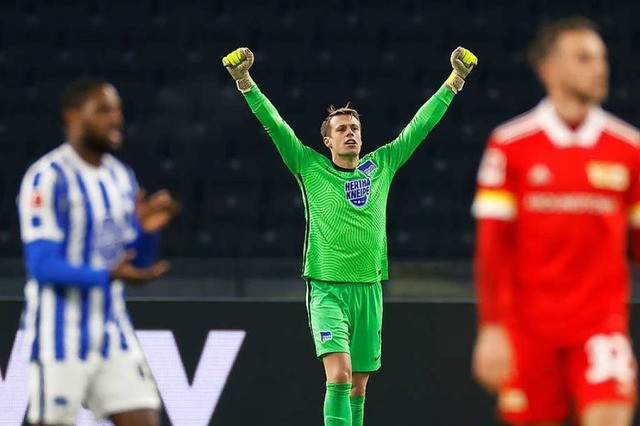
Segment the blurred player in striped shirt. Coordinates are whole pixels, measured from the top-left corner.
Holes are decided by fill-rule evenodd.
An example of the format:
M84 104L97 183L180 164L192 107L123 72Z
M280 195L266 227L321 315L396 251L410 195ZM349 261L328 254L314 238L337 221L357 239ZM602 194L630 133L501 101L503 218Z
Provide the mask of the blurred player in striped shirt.
M25 288L26 303L21 324L26 334L26 350L30 363L28 422L41 425L74 425L80 404L87 407L99 418L109 417L117 426L154 426L159 424L160 399L152 376L137 342L125 307L124 282L138 284L160 277L168 270L168 262L153 262L159 232L179 210L179 205L165 190L148 197L141 193L132 170L111 155L121 147L123 117L119 95L112 85L104 81L85 79L71 82L62 95L62 108L67 142L42 157L27 170L21 185L18 204L28 283Z
M482 385L498 394L499 412L508 424L546 426L560 425L569 417L584 426L630 426L636 394L636 369L628 332L629 274L626 255L628 229L636 254L640 253L640 132L599 107L607 95L609 71L606 48L594 23L580 16L556 22L542 29L529 52L530 59L545 87L548 97L532 110L498 127L491 136L478 175L478 190L473 208L477 223L476 279L479 301L479 328L474 357L474 373Z

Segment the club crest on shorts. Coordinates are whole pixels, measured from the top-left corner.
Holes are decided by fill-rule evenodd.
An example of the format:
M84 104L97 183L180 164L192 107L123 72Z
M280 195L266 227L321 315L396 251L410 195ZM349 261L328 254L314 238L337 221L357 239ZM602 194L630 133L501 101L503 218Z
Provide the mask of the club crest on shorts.
M353 180L345 182L345 187L344 185L346 199L355 207L358 208L364 207L367 203L369 197L371 185L371 181L368 177L364 179Z
M320 336L320 339L322 343L326 343L325 342L333 339L332 332L330 331L321 331L319 332Z

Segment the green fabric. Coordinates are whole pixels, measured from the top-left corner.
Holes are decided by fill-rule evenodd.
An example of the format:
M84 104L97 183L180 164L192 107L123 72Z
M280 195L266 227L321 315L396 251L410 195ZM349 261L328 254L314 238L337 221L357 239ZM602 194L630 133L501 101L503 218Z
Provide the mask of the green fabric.
M324 418L325 426L352 426L352 421L351 410L349 393L352 386L351 383L336 383L326 382L326 391L324 405Z
M350 401L352 417L352 421L351 426L363 426L365 396L351 396Z
M254 114L262 124L275 144L286 165L295 176L302 191L307 225L304 249L303 278L334 282L373 283L388 279L388 266L386 242L386 206L391 182L396 172L407 160L445 113L454 95L450 89L442 87L424 104L395 140L360 158L360 165L353 171L336 170L329 159L303 144L255 84L244 96Z
M338 352L349 353L352 365L352 372L369 372L376 371L381 367L382 339L381 335L383 314L382 287L380 283L371 284L363 283L333 283L311 280L308 284L308 308L311 329L317 356Z

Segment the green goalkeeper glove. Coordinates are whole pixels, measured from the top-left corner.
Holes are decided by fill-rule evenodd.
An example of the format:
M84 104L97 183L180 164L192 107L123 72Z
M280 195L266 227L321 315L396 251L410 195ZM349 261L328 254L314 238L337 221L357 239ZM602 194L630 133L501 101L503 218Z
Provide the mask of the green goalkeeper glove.
M464 86L465 79L472 70L477 65L478 61L476 56L468 50L462 47L457 47L452 53L450 59L453 69L453 71L444 84L448 86L456 95Z
M236 82L237 87L240 92L244 93L250 90L255 83L250 76L248 71L254 63L254 55L252 51L245 47L241 47L226 55L221 61Z

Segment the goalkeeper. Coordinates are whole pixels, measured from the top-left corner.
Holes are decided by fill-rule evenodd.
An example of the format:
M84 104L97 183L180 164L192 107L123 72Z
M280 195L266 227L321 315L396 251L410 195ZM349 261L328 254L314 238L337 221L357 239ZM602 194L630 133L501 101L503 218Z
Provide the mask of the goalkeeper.
M289 170L295 177L301 189L306 217L303 276L307 284L307 303L310 325L317 355L323 362L327 379L324 406L324 425L347 426L361 426L363 422L365 391L370 374L381 367L382 292L381 281L389 278L386 244L386 207L390 186L395 173L408 159L444 114L453 98L463 87L465 78L477 63L477 59L469 50L459 47L451 55L452 73L442 86L420 109L396 139L361 158L361 125L357 111L349 107L331 108L320 128L323 143L331 151L331 160L304 145L257 86L249 74L255 56L248 48L239 48L223 58L223 64L232 76L253 112L269 134Z

